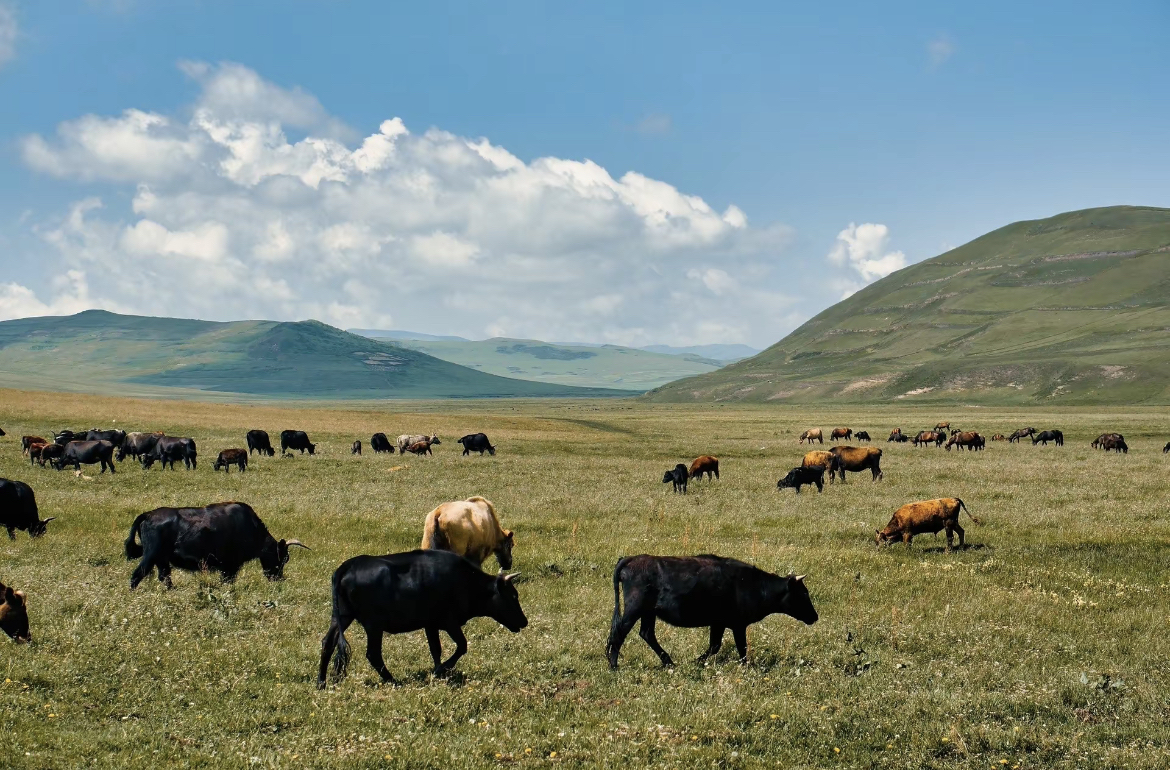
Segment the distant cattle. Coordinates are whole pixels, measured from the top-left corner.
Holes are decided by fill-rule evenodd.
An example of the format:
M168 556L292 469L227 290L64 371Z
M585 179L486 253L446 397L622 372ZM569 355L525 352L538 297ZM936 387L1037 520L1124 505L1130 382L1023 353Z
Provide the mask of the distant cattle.
M269 435L266 431L254 429L247 432L246 437L249 455L254 451L259 452L262 456L266 454L271 457L275 455L275 450L271 445Z
M944 421L936 424L935 431L950 430L950 421Z
M1023 438L1032 436L1037 432L1035 428L1031 427L1026 427L1014 431L1008 438L1009 443L1014 443L1019 441Z
M36 443L44 444L49 443L47 440L39 436L26 435L21 437L22 454L27 454L30 446Z
M823 491L825 466L814 465L794 467L786 476L777 482L777 489L794 488L798 495L803 485L815 485L819 493Z
M54 444L52 445L42 442L32 444L28 447L27 452L31 466L39 460L43 468L45 462L42 458L42 452L45 447L50 446L55 446L63 452L63 447Z
M1008 438L1001 433L997 433L991 437L991 441L1004 441Z
M972 431L963 432L957 431L952 433L945 446L946 450L950 451L952 445L960 449L980 450L984 444L982 436L976 432Z
M804 577L791 574L785 577L769 573L738 560L707 554L691 557L641 555L619 559L613 577L615 604L606 651L610 669L617 669L621 645L635 624L640 623L640 636L659 657L664 666L673 666L673 660L656 640L655 623L659 619L672 626L689 628L710 627L708 649L698 658L701 663L719 652L726 629L731 628L740 661L747 661L747 627L772 614L782 613L809 625L817 622L818 616L804 583ZM622 609L622 593L626 603Z
M6 529L10 540L15 540L15 530L27 531L30 537L39 537L46 533L46 525L56 517L40 520L34 492L30 486L23 482L0 478L0 526Z
M5 431L1 428L0 429L0 437L7 435Z
M1111 451L1115 451L1119 453L1128 453L1128 446L1122 437L1118 436L1109 436L1103 443L1103 448L1106 452Z
M157 443L158 439L166 434L159 432L150 433L140 432L134 432L126 435L117 450L116 459L121 461L130 456L137 460L141 460L142 456L150 452Z
M124 545L127 560L142 559L130 578L130 588L134 589L156 567L159 580L172 588L170 574L173 567L188 571L213 570L220 573L224 580L232 580L246 562L258 559L268 580L281 580L291 545L309 548L297 540L276 540L253 509L245 503L223 502L199 508L158 508L139 515L133 523Z
M837 470L840 479L844 484L846 476L846 471L861 472L867 469L871 471L873 481L880 480L884 475L880 467L880 461L882 454L882 450L875 447L861 447L837 446L832 448L831 452L837 456L838 462Z
M467 456L471 451L478 451L481 457L486 450L493 457L496 451L496 447L491 445L487 435L482 433L471 434L465 435L456 441L463 446L463 456ZM431 443L439 443L435 441Z
M466 558L480 567L489 555L494 555L501 569L511 569L514 532L501 528L493 503L480 496L474 496L466 500L443 503L428 514L425 520L421 548L450 551Z
M385 433L378 432L371 437L370 446L376 454L386 452L393 454L395 453L395 447L389 441Z
M62 455L53 462L53 466L59 471L71 464L75 470L79 470L82 464L100 464L102 474L108 468L112 474L116 472L114 457L115 446L109 441L101 440L99 441L73 441L65 445Z
M193 438L164 436L158 438L153 449L142 456L142 464L145 469L151 468L155 462L160 462L163 469L169 465L171 470L175 470L175 461L183 461L186 469L192 470L197 468L197 445Z
M689 469L689 478L694 479L703 477L705 473L708 480L712 478L719 479L719 462L718 458L708 455L702 455L694 460Z
M853 433L852 429L845 427L836 427L831 432L831 440L835 441L839 439L850 440L852 437Z
M120 447L127 434L122 430L106 430L90 429L85 436L85 440L90 441L95 441L104 440L109 441L116 447Z
M64 430L55 434L54 438L54 442L61 445L65 445L71 442L85 440L85 436L88 434L88 430L78 431Z
M224 469L226 473L230 472L230 465L236 465L241 472L246 471L248 462L249 454L246 450L238 448L222 450L218 455L213 467L213 471Z
M433 433L430 436L419 434L414 435L410 434L405 434L397 436L397 447L400 454L404 453L407 448L412 445L421 442L429 441L432 445L442 445L438 435Z
M419 455L429 455L433 454L430 449L431 445L430 443L426 441L417 442L406 447L403 454L408 453Z
M887 442L905 440L901 438L904 435L900 427L896 427L891 431Z
M1170 442L1168 442L1164 447L1163 452L1164 454L1169 453L1170 453Z
M1112 432L1110 433L1103 433L1091 442L1090 447L1096 449L1105 449L1105 442L1109 439L1124 441L1122 434Z
M362 442L359 440L355 440L351 447L351 454L358 455L362 455Z
M63 457L65 450L65 446L55 443L40 445L33 445L41 447L37 458L42 468L47 462L52 467L56 467L56 461Z
M964 546L964 531L958 522L961 508L977 525L982 522L971 514L961 499L955 498L943 498L933 500L914 502L903 506L896 511L885 529L876 531L876 542L878 546L899 539L909 546L915 535L927 533L936 534L942 530L946 530L948 552L952 550L954 533L958 532L960 548Z
M804 431L799 438L798 443L803 443L806 441L811 444L815 440L823 444L823 434L821 429L817 428Z
M1049 441L1053 442L1058 446L1063 446L1064 441L1062 432L1058 430L1047 430L1039 433L1032 437L1032 445L1041 444L1046 446Z
M912 440L914 446L916 447L929 445L933 443L937 447L941 447L947 438L946 433L925 430L919 432Z
M22 591L14 590L11 586L7 586L0 582L0 627L10 638L19 643L31 641L26 595Z
M662 483L673 483L673 492L687 494L687 483L689 476L688 467L681 463L676 465L674 469L666 471L662 479Z
M316 445L310 442L309 438L304 431L294 430L284 430L281 434L281 452L282 456L287 453L291 454L290 450L299 450L302 455L306 450L311 456L315 454Z
M840 460L837 455L830 451L824 450L813 450L806 453L802 460L802 467L821 467L829 471L829 484L833 483L834 476L840 464Z
M383 556L356 556L342 563L332 576L332 618L322 643L317 685L324 690L330 661L335 655L334 674L338 679L345 675L350 655L345 632L355 620L364 628L367 639L366 658L384 682L395 682L383 659L382 649L384 633L398 634L424 630L437 675L444 675L467 651L467 641L461 629L472 618L488 616L515 634L528 625L513 580L516 575L488 575L464 558L442 550L418 550ZM457 645L449 660L441 661L440 631L444 631Z
M859 441L865 441L867 442L871 441L870 434L866 431L859 431L854 434L854 438Z

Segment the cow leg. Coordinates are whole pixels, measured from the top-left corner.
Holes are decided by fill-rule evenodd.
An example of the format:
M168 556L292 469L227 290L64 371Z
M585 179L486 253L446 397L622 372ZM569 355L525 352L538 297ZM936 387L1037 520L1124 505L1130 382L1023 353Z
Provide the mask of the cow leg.
M965 542L964 537L965 533L963 528L956 522L953 526L954 531L958 534L959 538L959 546L962 550L965 546Z
M616 669L621 646L639 616L640 610L645 600L641 592L637 589L627 590L625 597L625 614L619 615L616 606L611 625L611 631L606 646L606 652L611 669Z
M450 658L436 668L436 673L441 673L450 670L456 663L468 650L467 640L462 631L460 626L454 625L449 628L445 629L447 633L456 644L456 649Z
M149 575L155 564L156 553L154 549L148 547L144 552L139 564L133 572L130 579L130 590L135 589L145 577Z
M383 630L381 626L367 626L363 624L367 637L367 644L366 655L367 659L376 672L380 675L383 681L396 685L397 683L384 664L382 651L383 637Z
M656 616L652 613L643 616L641 622L639 634L641 637L659 657L664 667L672 667L674 664L668 653L661 647L656 638L655 631Z
M16 540L14 532L14 527L10 526L6 527L8 536L10 540Z
M747 644L746 627L732 628L733 636L739 657L740 663L746 663L747 659L747 653L748 649Z
M818 478L815 482L819 493L823 492L823 488L824 484L822 480Z
M903 532L902 535L904 543L909 547L911 546L912 542L913 534L910 532Z
M442 655L441 642L438 629L433 627L428 627L424 629L430 653L434 663L434 675L439 676L445 673L442 664Z
M173 588L173 584L171 578L171 566L169 561L160 561L157 565L157 570L158 580L164 584L168 590Z
M709 646L707 650L698 657L697 662L701 663L718 653L721 648L725 629L724 627L716 626L711 626L710 633Z

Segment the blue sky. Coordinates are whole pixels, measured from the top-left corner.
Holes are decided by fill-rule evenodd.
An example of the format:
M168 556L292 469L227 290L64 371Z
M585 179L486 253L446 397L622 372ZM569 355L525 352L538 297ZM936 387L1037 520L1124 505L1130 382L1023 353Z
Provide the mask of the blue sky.
M628 343L772 342L848 292L904 263L925 259L1011 221L1112 203L1170 206L1166 182L1170 6L1163 2L1077 3L743 3L733 9L698 3L382 3L327 0L220 2L213 0L0 0L0 315L7 317L101 306L124 311L210 317L316 317L343 326L388 326L476 337L494 334ZM340 157L374 135L398 147L379 163ZM125 125L126 109L159 118ZM138 144L152 137L169 141L139 153ZM246 140L262 127L270 131L256 148Z

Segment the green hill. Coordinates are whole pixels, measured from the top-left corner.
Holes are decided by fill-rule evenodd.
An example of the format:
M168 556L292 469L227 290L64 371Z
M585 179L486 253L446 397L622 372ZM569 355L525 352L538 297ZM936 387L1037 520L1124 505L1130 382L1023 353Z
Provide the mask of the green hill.
M1112 207L1071 212L1046 219L1010 224L951 251L891 274L822 312L763 353L708 374L668 384L646 395L655 401L905 402L1133 404L1170 404L1170 209Z
M627 389L642 392L674 380L716 370L722 366L723 362L692 355L670 355L614 345L593 346L557 344L534 340L494 338L481 341L455 340L384 340L389 343L428 354L472 369L502 376L563 385Z
M315 321L295 322L250 321L223 323L178 319L128 316L93 310L66 317L29 318L0 322L0 386L49 390L199 397L371 399L394 398L577 397L631 395L630 391L574 388L495 376L447 362L417 351L358 336Z

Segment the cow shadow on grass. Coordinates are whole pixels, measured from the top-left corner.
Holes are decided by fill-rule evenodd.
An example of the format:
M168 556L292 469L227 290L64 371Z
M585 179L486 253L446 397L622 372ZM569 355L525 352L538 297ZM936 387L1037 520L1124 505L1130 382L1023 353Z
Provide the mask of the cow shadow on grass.
M463 687L467 681L465 676L460 670L451 670L441 675L435 675L432 668L424 668L412 672L396 675L395 683L385 682L375 677L366 678L365 685L372 689L383 688L391 688L409 685L427 686L433 684L441 684L455 688Z
M960 552L974 551L978 552L985 551L992 552L996 549L991 545L979 543L967 544L963 546L955 546L954 550ZM915 549L920 553L946 553L946 549L945 545L933 545Z

